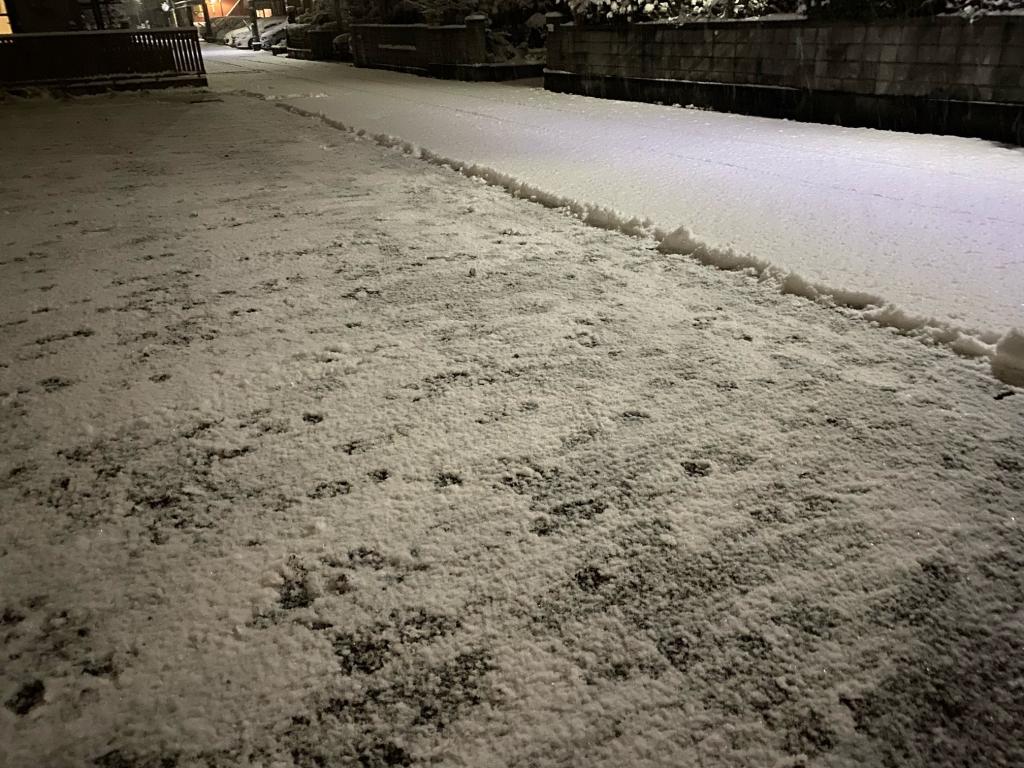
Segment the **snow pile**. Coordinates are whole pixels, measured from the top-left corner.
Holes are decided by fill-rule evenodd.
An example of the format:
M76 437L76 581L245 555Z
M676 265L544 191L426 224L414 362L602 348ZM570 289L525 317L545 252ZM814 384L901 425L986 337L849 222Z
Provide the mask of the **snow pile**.
M762 259L730 249L714 248L694 237L688 229L682 227L659 239L660 252L686 255L705 265L728 271L745 271L763 280L770 281L777 285L781 293L798 296L814 301L856 311L864 319L931 343L945 345L963 357L990 358L993 375L1006 383L1021 385L1024 374L1024 336L1013 328L1003 336L958 327L946 321L909 313L874 294L831 287L809 281L795 272L786 272Z
M991 361L993 373L1004 382L1018 386L1024 387L1024 333L1015 328L1009 331L996 345L994 354Z
M758 277L776 276L779 271L767 262L751 255L738 253L732 248L725 249L713 247L695 238L686 227L680 227L659 240L659 248L661 252L687 255L706 265L729 271L749 270Z
M800 296L813 300L828 300L838 306L860 310L879 306L884 304L884 299L874 294L858 291L828 287L818 283L813 283L805 279L796 273L790 272L782 280L781 289L783 293Z

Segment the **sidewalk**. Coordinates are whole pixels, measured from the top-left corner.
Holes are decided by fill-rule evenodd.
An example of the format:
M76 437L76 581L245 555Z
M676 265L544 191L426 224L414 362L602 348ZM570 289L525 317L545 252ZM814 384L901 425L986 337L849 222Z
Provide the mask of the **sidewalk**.
M6 143L0 159L0 566L0 738L6 766L529 766L1008 765L1024 763L1024 530L1024 397L992 379L979 365L736 275L659 253L652 242L585 226L574 219L253 99L189 92L0 105Z

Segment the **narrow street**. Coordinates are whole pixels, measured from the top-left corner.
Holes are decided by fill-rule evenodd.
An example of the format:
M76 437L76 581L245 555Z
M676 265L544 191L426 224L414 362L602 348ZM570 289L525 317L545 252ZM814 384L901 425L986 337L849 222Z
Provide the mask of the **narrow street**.
M1015 326L1024 330L1024 151L981 140L845 128L556 94L544 91L538 81L502 84L448 82L340 64L300 61L217 46L204 47L212 87L219 92L242 90L262 95L374 135L390 136L452 159L502 174L525 188L647 219L666 232L682 226L711 247L729 247L829 289L866 294L893 303L902 314L882 316L883 322L944 338L947 324L987 343Z

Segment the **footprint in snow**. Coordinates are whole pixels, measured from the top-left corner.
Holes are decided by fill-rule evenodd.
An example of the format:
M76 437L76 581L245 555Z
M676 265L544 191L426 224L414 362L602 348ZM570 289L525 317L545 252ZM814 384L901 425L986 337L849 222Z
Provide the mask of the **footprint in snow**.
M70 386L75 383L74 381L66 378L54 376L43 379L38 382L46 392L51 393Z
M351 485L348 481L342 480L319 482L314 489L306 494L309 498L316 499L331 498L348 494L351 489Z
M691 477L706 477L710 475L712 471L712 466L710 462L702 460L682 461L682 467L685 473Z
M440 472L435 476L434 483L435 487L442 488L453 486L461 486L463 482L462 478L459 474L450 472Z

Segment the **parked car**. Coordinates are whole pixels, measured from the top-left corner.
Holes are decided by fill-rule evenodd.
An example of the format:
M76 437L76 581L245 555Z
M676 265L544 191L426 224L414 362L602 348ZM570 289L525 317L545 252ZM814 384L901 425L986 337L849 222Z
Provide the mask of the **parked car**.
M253 48L253 33L250 25L247 21L244 26L227 34L224 39L225 44L238 48ZM287 26L287 17L269 17L259 19L258 25L262 47L271 47L263 42L263 35L280 32L282 40Z
M220 43L225 43L226 36L232 32L246 25L245 19L237 16L233 17L215 17L211 19L212 37L212 41Z
M260 25L260 36L261 46L263 50L269 50L274 46L286 39L287 31L287 19L266 19L266 23Z
M237 48L249 48L253 37L251 28L246 25L228 33L224 39L225 44Z

